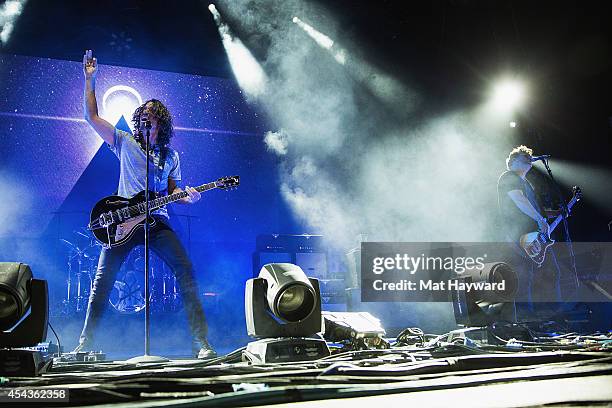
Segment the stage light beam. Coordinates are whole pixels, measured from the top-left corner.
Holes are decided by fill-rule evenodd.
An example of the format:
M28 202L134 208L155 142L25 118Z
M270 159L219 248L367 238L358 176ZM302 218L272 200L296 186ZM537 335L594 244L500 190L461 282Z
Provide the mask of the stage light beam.
M258 97L264 94L266 88L267 78L261 66L241 40L233 35L229 27L223 20L219 12L214 4L210 4L208 8L212 15L217 26L222 42L227 54L233 72L240 87L246 92L248 96Z
M334 41L329 37L313 28L313 27L305 23L300 19L298 17L294 17L292 21L300 27L307 33L322 47L329 50L333 47Z
M5 2L3 6L0 9L0 43L5 44L7 43L14 28L16 22L18 18L21 14L23 10L25 4L28 0L10 0Z
M343 65L346 63L346 52L342 49L338 49L338 46L334 47L334 40L322 33L317 30L297 17L293 17L292 21L296 24L310 36L318 45L327 50L331 52L335 60L339 63Z
M329 52L336 62L345 67L348 73L359 82L369 89L370 92L384 102L389 109L403 116L412 110L420 102L420 97L414 92L406 87L398 80L386 74L363 59L351 54L336 41L316 29L312 26L304 22L299 17L295 16L291 20L308 35L319 46Z

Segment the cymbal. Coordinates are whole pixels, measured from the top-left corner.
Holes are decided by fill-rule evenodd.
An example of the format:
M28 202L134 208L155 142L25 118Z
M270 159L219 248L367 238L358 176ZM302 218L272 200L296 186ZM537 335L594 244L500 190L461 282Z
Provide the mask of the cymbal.
M78 247L72 243L64 239L59 239L64 245L71 249L75 249L78 250Z
M74 253L74 257L84 255L85 251L85 250L78 247L77 245L70 242L64 239L59 239L61 243L65 246L70 250L69 255L71 257Z
M80 231L74 231L72 232L88 239L90 238L90 236Z

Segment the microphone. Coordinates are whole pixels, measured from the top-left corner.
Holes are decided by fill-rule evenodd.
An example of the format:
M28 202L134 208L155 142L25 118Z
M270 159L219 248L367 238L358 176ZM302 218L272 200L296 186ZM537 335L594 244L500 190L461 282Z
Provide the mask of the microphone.
M531 157L531 162L535 162L540 160L543 161L544 161L550 158L552 156L547 154L546 155L534 156Z
M142 122L139 120L136 125L134 131L134 135L139 137L142 138L143 136L142 126Z
M148 114L144 113L139 117L139 119L137 127L138 130L142 130L143 128L147 129L151 129L152 125L150 120L149 119Z

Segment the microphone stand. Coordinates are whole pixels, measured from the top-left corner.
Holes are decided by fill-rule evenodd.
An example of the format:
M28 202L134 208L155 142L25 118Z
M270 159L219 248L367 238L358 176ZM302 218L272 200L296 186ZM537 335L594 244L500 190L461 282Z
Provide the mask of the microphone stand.
M163 357L150 355L150 310L149 287L149 255L150 251L149 244L149 234L150 224L149 219L150 215L149 188L149 182L150 168L149 161L151 160L150 151L150 130L152 126L150 120L145 120L146 135L145 140L145 152L146 156L145 165L145 212L144 235L145 269L144 267L145 303L145 351L143 356L134 357L125 361L131 363L152 363L170 361Z
M571 264L573 270L575 281L576 287L577 289L580 285L577 272L576 264L575 255L571 238L569 230L569 226L567 220L568 215L569 217L569 210L565 202L558 184L554 178L551 170L548 164L548 159L543 159L542 161L546 169L550 179L559 199L562 212L562 217L565 233L566 241L568 248L570 254Z

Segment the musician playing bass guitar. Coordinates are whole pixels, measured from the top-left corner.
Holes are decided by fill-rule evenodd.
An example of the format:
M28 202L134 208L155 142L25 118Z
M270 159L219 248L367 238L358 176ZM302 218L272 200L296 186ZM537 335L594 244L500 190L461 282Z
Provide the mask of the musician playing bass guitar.
M95 87L96 75L98 70L96 58L92 58L92 50L87 50L83 58L83 69L85 78L84 95L84 114L88 123L118 157L120 162L119 196L129 198L144 190L147 158L144 136L136 137L129 133L118 129L98 115ZM192 264L182 244L168 223L168 213L164 206L151 212L155 222L150 231L150 247L172 270L176 276L182 295L188 320L195 342L199 347L198 358L211 358L217 354L207 341L207 325L204 313L199 297ZM183 191L176 185L181 179L179 154L168 145L174 133L170 111L158 100L152 99L137 108L133 115L132 120L135 128L142 128L141 124L145 121L149 122L146 127L150 129L149 145L153 148L151 152L149 189L163 195ZM122 263L133 247L144 242L141 234L136 234L125 244L114 247L105 247L102 251L90 296L84 324L76 351L83 351L91 348L93 344L93 335L107 302L117 274ZM186 187L185 191L187 195L178 202L191 205L200 199L200 193L192 188Z
M525 242L526 233L539 232L541 237L550 237L550 227L539 204L533 187L526 177L532 166L532 149L522 145L512 150L506 160L506 171L499 176L497 188L500 222L504 240L517 244L517 252L523 255L516 258L513 264L519 274L519 296L526 300L526 306L529 312L533 312L538 299L560 302L561 298L560 283L560 271L553 248L549 248L545 251L546 258L539 264L529 257L540 245L536 243L533 250Z

